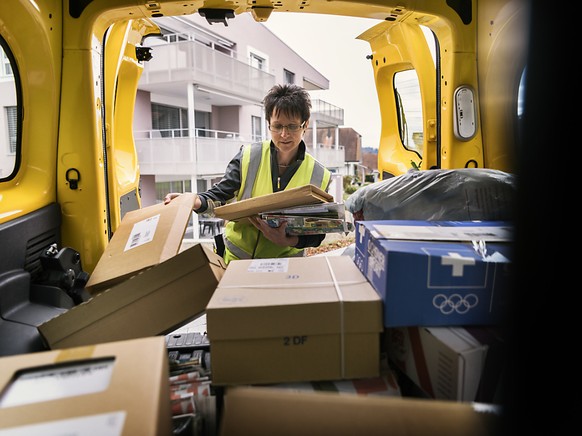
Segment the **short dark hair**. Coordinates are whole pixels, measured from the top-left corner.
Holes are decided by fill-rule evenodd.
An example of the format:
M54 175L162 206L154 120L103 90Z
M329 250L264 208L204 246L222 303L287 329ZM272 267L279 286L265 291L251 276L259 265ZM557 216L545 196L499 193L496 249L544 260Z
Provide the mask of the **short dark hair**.
M280 113L290 117L294 117L299 116L302 122L308 121L310 117L311 101L310 96L306 90L298 85L290 84L284 84L282 85L276 85L271 88L263 100L267 122L269 122L273 113Z

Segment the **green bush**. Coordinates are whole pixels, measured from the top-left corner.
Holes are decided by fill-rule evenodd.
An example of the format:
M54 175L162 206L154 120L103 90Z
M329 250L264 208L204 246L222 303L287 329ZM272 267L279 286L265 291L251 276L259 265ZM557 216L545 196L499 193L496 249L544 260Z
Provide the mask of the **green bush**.
M349 185L343 188L345 193L350 195L354 193L360 186L356 185Z
M353 178L353 177L348 175L344 175L343 178L343 187L344 191L351 185Z

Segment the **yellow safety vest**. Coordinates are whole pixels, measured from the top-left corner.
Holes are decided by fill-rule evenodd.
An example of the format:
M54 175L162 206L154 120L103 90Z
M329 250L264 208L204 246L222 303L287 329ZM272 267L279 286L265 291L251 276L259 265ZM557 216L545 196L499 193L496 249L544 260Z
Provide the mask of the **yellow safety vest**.
M303 249L278 246L264 237L260 236L260 232L250 223L246 220L228 222L225 228L224 236L225 240L225 248L224 259L227 264L232 260L243 259L293 257L303 255ZM271 168L270 141L243 146L241 169L241 186L237 196L237 200L245 199L273 193ZM330 182L331 172L306 152L305 158L287 185L285 190L311 184L325 190Z

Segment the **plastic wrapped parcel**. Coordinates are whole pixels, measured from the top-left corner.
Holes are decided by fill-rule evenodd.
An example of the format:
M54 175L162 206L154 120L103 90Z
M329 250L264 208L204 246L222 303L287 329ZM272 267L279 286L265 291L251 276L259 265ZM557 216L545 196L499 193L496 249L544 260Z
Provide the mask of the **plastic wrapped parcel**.
M482 220L512 220L514 199L516 195L515 176L498 170L474 168L449 170L412 170L403 175L380 181L360 188L345 200L345 206L354 216L354 220L457 220L461 221Z

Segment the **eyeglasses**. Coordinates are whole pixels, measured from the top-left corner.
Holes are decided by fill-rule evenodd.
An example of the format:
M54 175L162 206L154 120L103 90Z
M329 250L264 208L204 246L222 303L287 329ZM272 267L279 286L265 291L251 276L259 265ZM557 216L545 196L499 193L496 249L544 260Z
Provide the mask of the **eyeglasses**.
M304 121L301 125L295 124L284 125L278 124L269 125L269 130L274 133L282 133L283 129L287 129L287 132L291 133L295 133L304 128L305 123Z

